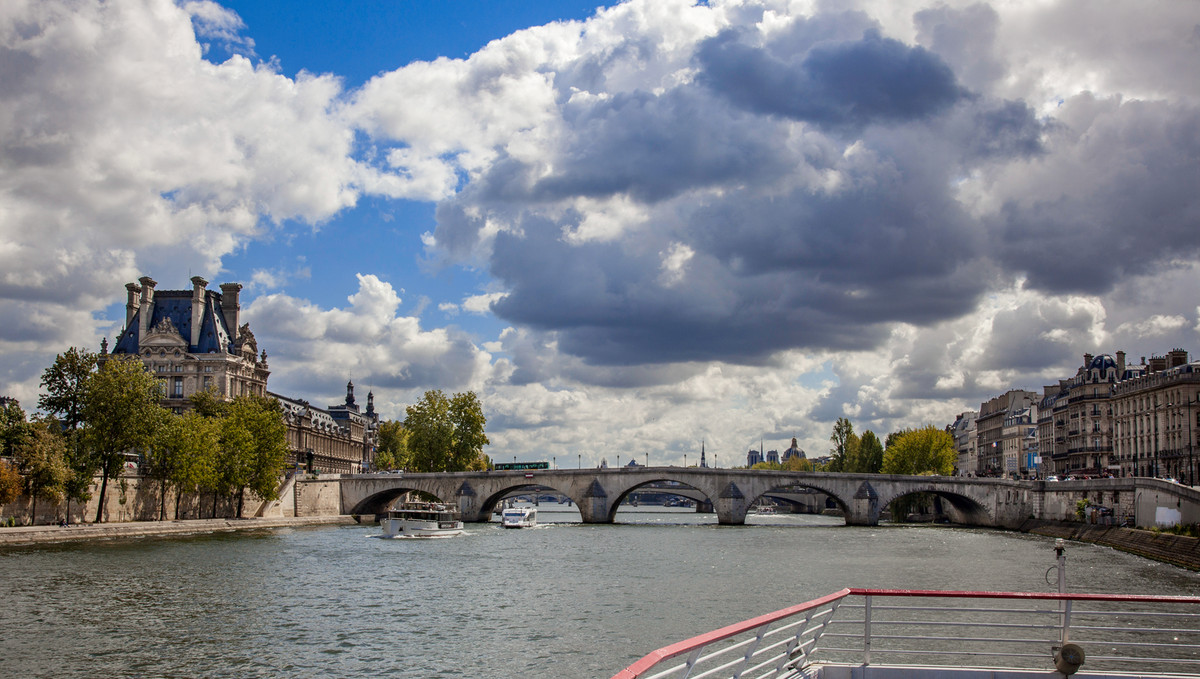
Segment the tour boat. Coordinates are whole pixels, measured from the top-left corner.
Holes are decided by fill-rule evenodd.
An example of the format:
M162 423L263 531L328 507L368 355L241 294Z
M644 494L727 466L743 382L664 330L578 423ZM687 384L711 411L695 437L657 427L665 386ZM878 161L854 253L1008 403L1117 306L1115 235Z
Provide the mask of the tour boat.
M1061 541L1055 546L1059 553L1059 591L1054 593L866 589L850 588L722 628L655 650L617 673L612 679L723 678L830 679L960 679L1031 679L1075 675L1074 679L1151 678L1200 679L1200 597L1185 596L1066 593Z
M503 510L502 517L502 526L505 528L529 528L537 525L537 508L533 506L522 506L518 507L514 506Z
M448 537L464 533L463 524L457 511L449 505L440 503L410 502L389 510L386 517L379 520L385 538L413 537Z

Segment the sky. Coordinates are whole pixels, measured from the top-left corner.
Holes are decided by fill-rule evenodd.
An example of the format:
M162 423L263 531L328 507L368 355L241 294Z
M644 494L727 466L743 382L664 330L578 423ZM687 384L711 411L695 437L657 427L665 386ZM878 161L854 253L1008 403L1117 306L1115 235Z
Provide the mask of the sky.
M945 424L1011 388L1035 390L1073 376L1087 354L1127 352L1131 363L1178 348L1200 352L1200 3L1175 1L715 0L631 0L623 3L454 0L358 0L354 2L9 0L0 4L0 391L34 410L42 372L62 350L111 342L124 325L125 284L149 274L162 290L190 289L190 278L243 283L242 316L270 358L269 390L321 404L339 403L352 379L360 402L370 390L383 417L396 419L428 389L478 393L488 419L489 455L500 461L695 463L701 447L718 466L744 464L747 449L785 450L794 436L810 457L828 454L834 421L846 416L859 432Z

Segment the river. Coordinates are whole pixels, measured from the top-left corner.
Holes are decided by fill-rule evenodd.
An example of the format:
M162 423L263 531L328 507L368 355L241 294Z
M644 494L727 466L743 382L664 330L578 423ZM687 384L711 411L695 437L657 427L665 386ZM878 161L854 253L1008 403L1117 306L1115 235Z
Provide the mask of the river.
M650 650L710 629L822 595L845 586L1052 591L1044 576L1054 559L1052 539L993 530L922 526L844 527L841 519L801 515L751 516L747 526L718 526L714 515L659 508L622 508L614 525L583 525L575 509L542 505L537 529L505 531L496 524L468 524L465 536L434 540L381 540L374 525L308 528L174 538L133 539L0 550L4 586L0 590L0 677L405 677L511 677L606 678ZM1068 584L1071 591L1200 595L1200 577L1188 571L1096 546L1071 543L1068 550Z

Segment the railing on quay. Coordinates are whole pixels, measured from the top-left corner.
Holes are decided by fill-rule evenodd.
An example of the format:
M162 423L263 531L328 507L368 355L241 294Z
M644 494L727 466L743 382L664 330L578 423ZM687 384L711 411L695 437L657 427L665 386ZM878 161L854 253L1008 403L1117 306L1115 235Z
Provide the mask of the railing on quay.
M789 678L810 676L803 671L815 664L965 666L1054 671L1060 662L1084 661L1089 670L1185 671L1200 672L1200 597L1174 596L865 589L851 588L739 623L655 650L615 675L612 679L644 679Z

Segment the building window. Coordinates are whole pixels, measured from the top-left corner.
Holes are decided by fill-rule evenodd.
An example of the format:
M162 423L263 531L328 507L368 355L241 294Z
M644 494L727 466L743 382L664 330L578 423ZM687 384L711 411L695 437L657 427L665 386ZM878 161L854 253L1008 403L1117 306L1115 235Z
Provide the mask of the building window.
M182 398L183 394L183 379L177 376L174 380L174 390L173 395L177 398Z

